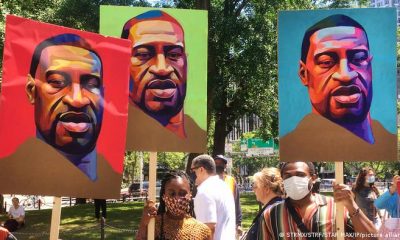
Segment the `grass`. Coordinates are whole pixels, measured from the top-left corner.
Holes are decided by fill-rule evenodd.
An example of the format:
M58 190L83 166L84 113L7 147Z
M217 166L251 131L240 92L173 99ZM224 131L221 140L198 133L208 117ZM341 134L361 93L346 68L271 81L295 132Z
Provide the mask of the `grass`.
M94 216L94 204L85 204L69 207L63 207L61 214L60 234L59 238L64 240L75 239L83 239L87 240L96 239L100 239L100 227ZM105 232L105 239L124 240L130 240L134 239L135 234L134 230L138 228L143 207L143 202L127 202L123 203L107 203L107 218ZM16 237L20 240L36 240L49 239L49 235L51 218L51 208L44 210L35 210L26 212L26 226L16 232ZM253 193L243 193L241 196L241 202L243 217L243 229L248 229L259 208L258 204ZM2 215L0 219L1 222L6 220L6 216Z

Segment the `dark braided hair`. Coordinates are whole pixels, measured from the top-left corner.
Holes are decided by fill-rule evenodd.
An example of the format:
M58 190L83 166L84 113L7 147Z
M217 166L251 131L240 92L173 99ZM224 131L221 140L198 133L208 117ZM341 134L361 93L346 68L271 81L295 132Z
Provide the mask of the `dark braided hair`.
M163 199L163 196L165 192L165 188L167 183L174 179L180 178L185 179L189 182L189 193L191 193L193 188L193 184L190 179L190 178L185 172L178 170L174 170L169 172L164 176L164 177L161 182L160 197L160 203L158 208L157 215L161 215L161 220L160 233L159 240L164 240L164 215L166 212L165 203ZM189 213L193 218L194 214L194 207L193 200L191 200L190 203L190 211Z
M165 213L166 212L165 203L162 197L165 193L165 188L167 183L172 180L175 179L179 178L179 177L188 181L189 183L190 189L189 189L191 194L193 188L193 184L190 178L185 172L178 170L175 170L168 172L164 177L161 182L160 197L160 203L158 208L157 215L161 215ZM191 200L190 203L190 211L189 213L193 218L194 214L193 208L194 210L193 200Z

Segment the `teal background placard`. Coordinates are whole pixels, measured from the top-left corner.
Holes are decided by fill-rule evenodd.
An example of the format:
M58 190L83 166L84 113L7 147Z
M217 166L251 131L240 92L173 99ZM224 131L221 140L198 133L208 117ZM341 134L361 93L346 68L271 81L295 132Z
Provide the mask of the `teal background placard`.
M311 105L306 87L302 85L298 73L301 50L302 39L306 30L317 22L330 15L337 14L343 14L352 18L361 24L367 32L369 43L371 53L373 57L372 64L372 70L373 78L372 82L373 90L373 98L370 111L372 119L378 120L390 133L397 134L396 113L397 88L396 69L396 45L397 21L395 8L365 8L361 9L310 10L306 11L285 11L279 12L278 21L278 63L279 85L279 135L282 137L294 130L297 125L307 114L311 112Z
M201 129L207 130L206 116L207 118L207 50L208 28L207 11L199 10L174 9L166 8L149 8L137 7L115 6L100 6L100 27L99 32L104 35L109 36L120 37L122 32L123 25L130 19L142 13L152 10L161 10L169 14L176 19L183 26L185 37L185 49L187 56L188 65L187 86L187 90L184 107L185 114L190 115Z

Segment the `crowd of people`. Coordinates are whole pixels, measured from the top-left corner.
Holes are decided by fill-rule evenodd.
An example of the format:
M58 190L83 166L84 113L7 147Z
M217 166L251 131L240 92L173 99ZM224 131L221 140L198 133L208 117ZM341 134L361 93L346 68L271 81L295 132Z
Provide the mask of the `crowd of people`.
M227 159L221 155L217 155L214 159L208 155L200 155L193 160L191 167L192 177L181 171L173 171L167 174L162 181L159 207L152 201L148 201L144 209L138 233L135 239L147 239L147 227L151 218L155 217L155 239L186 239L195 240L200 239L233 240L239 237L243 240L273 239L336 239L336 203L342 203L344 207L345 239L377 239L379 229L382 223L379 209L385 209L391 217L398 217L399 210L397 184L400 180L400 176L395 176L389 190L381 195L375 186L375 175L373 169L369 168L361 169L352 188L343 184L333 184L333 197L326 196L312 190L317 178L314 165L310 162L295 162L281 163L279 168L265 168L253 175L252 186L256 199L262 206L247 231L242 231L241 225L242 215L237 184L234 178L226 174Z

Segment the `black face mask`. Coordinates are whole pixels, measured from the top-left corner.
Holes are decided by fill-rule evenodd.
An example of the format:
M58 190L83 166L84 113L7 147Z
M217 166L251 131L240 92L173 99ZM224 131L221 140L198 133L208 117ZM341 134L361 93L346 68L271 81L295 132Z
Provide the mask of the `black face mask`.
M197 176L196 176L195 172L190 172L189 175L191 181L194 185Z
M225 166L216 166L216 173L218 174L222 174L223 173L225 168L223 167Z

